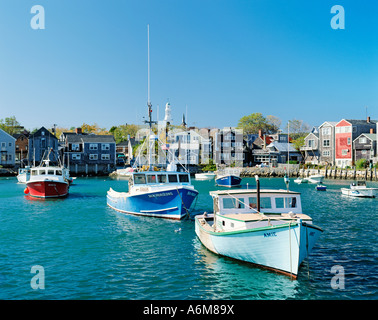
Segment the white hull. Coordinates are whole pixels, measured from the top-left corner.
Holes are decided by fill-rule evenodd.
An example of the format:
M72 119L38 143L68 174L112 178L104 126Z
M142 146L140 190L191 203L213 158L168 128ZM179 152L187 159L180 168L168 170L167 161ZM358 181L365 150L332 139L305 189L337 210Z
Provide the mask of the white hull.
M355 189L341 188L341 191L343 195L345 195L353 197L370 197L372 198L377 196L378 195L377 190L378 192L378 188L373 188Z
M324 178L324 176L322 175L311 175L313 176L309 176L307 179L309 183L319 183L323 182Z
M195 221L195 231L198 237L205 247L215 253L235 259L252 263L296 278L298 274L298 270L301 263L309 254L322 231L321 229L305 222L301 221L300 219L290 223L286 222L279 225L269 226L267 220L265 226L261 225L257 228L228 232L213 232L211 227L206 223L201 223L201 217L196 216Z
M196 173L195 175L195 179L198 180L211 180L215 178L216 174L214 173Z

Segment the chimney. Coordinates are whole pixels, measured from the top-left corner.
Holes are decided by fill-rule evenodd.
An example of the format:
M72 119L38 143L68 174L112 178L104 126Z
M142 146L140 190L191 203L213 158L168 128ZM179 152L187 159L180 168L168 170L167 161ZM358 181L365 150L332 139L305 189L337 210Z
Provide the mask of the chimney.
M368 116L367 119L367 123L370 123L370 116Z
M76 134L82 134L82 128L80 127L81 128L76 128Z
M370 134L374 134L374 129L372 128L370 128Z

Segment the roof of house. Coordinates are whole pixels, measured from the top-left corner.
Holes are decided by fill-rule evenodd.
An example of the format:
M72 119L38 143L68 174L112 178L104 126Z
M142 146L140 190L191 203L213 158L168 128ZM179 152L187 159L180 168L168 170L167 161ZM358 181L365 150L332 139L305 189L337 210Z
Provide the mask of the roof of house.
M113 135L104 135L84 134L72 134L74 135L69 134L66 138L68 143L115 143L115 140Z
M46 133L43 135L48 136L51 138L57 139L58 138L49 131L49 130L42 126L42 127L35 132L35 133L30 135L29 138L30 139L34 139L32 138L42 136L42 132Z
M274 141L268 145L267 148L271 149L274 148L279 152L298 152L293 146L292 144L284 143L279 142L275 141Z
M2 133L7 136L11 137L12 139L16 140L16 138L9 134L5 131L1 129L0 128L0 133Z
M377 134L373 133L374 134L368 133L364 133L360 134L356 139L353 140L355 141L361 137L361 136L365 136L371 140L374 141L378 140L377 139Z

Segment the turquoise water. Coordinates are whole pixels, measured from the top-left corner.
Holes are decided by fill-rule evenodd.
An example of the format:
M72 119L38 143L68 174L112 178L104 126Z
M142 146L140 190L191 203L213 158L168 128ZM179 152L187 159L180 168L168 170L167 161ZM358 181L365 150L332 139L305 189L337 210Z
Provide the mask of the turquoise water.
M321 227L324 231L309 258L309 269L306 261L300 271L298 280L291 280L285 276L254 267L248 264L215 255L204 248L196 237L193 220L175 221L125 215L112 210L106 204L106 193L110 186L117 191L126 188L128 182L99 178L77 178L66 199L50 200L33 200L26 198L23 192L25 186L17 183L16 178L0 178L0 299L180 299L356 299L369 300L378 298L377 243L377 199L348 198L341 195L340 188L349 185L349 181L326 180L327 192L315 191L315 185L297 185L291 182L291 189L302 192L303 211L311 216L315 224ZM192 181L200 193L194 213L213 210L208 190L215 190L214 181ZM345 271L344 289L332 289L331 282L335 274L330 271L334 265L340 265ZM44 289L33 289L30 282L36 274L31 272L31 267L43 266L45 274ZM261 178L261 188L285 188L282 178ZM243 178L243 184L256 185L253 178ZM372 186L378 186L378 182L367 183Z

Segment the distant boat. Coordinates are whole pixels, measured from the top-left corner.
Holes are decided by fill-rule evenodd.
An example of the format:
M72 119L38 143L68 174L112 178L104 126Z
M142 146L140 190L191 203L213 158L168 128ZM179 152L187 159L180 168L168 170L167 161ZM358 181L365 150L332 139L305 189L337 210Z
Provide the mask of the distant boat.
M226 168L222 170L221 170L217 173L216 180L215 178L216 185L224 187L239 187L241 183L242 179L241 177L240 179L240 171L239 169L231 168Z
M341 188L341 191L343 195L345 195L355 197L366 197L373 198L377 196L378 196L378 188L368 188L365 181L358 181L350 184L350 188Z
M322 232L322 229L312 224L311 217L302 213L300 193L286 190L262 190L256 189L223 190L210 192L214 202L213 214L195 215L195 230L196 234L204 246L211 251L217 254L244 261L297 278L299 268L304 259L310 254L317 240Z
M324 176L319 174L315 174L317 175L310 175L307 179L309 183L322 183L324 179Z
M316 190L321 191L326 191L327 187L321 183L319 183L315 188Z
M30 176L30 166L26 166L25 168L20 168L18 169L18 173L17 178L19 183L26 183L27 176Z
M30 175L26 175L26 187L24 193L30 196L40 198L53 198L64 197L68 195L69 191L70 179L69 174L69 170L61 165L59 160L57 165L50 165L49 155L53 152L50 150L47 154L47 156L43 158L40 165L36 167L32 167L30 170Z
M307 183L308 183L308 180L305 178L300 178L300 177L294 180L294 182L298 184Z
M211 171L207 172L201 173L196 173L195 175L195 179L198 180L211 180L215 178L216 176L217 175L213 172L209 172Z

